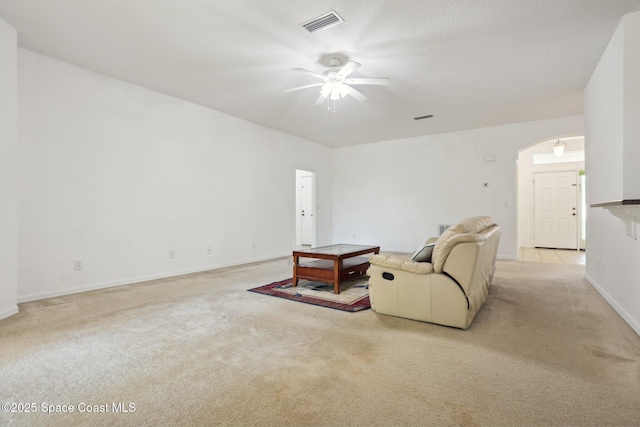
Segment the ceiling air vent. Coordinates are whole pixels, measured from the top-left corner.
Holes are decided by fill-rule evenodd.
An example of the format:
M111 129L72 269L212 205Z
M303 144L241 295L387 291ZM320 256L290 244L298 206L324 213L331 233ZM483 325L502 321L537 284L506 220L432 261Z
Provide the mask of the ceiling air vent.
M330 28L345 21L333 10L325 14L315 18L305 23L301 24L306 30L312 33L320 30Z

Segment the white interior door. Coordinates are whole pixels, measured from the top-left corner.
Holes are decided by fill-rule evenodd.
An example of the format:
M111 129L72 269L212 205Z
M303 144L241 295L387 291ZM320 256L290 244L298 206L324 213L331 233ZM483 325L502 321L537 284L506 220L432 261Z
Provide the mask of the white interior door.
M534 246L541 247L571 249L577 249L577 172L572 170L567 172L547 172L534 174Z
M300 225L301 229L300 231L301 245L311 245L313 240L313 235L315 215L313 207L313 178L311 175L301 177L300 197L301 197Z

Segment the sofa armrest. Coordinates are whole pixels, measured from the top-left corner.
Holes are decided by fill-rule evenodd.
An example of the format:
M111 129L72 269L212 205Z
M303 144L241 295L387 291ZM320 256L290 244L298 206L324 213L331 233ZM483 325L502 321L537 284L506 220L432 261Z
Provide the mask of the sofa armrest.
M430 274L434 272L432 263L420 262L399 258L397 257L381 255L377 254L370 257L369 262L370 264L386 268L401 270L417 274Z
M427 245L429 245L437 242L438 238L439 237L431 237L424 243Z

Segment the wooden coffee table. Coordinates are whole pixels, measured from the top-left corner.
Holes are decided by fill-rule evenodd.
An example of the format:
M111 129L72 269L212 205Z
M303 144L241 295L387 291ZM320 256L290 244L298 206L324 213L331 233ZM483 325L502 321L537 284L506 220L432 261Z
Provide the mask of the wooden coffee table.
M378 254L380 250L380 246L371 246L341 244L293 251L294 264L292 286L297 286L299 278L333 284L335 294L340 294L340 284L344 282L364 275L369 266L368 257L359 256L371 253ZM317 260L300 263L300 258L309 258Z

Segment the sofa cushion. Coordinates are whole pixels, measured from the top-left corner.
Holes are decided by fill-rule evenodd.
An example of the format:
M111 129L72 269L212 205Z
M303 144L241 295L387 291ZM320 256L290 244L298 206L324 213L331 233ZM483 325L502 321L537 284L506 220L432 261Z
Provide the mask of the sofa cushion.
M485 239L484 235L472 233L464 233L460 234L456 234L447 239L442 245L438 254L438 258L433 260L434 271L437 273L442 273L445 262L453 247L460 243L476 243L483 242Z
M447 228L438 239L436 243L432 252L432 263L435 263L440 257L441 249L444 244L448 239L454 235L453 226ZM438 271L439 274L442 271Z
M432 253L432 262L435 273L441 273L446 259L449 253L455 244L464 242L475 241L473 238L463 237L449 242L450 239L461 234L468 235L472 235L478 233L494 224L492 218L488 216L478 216L465 219L461 221L457 224L446 229L444 233L438 238Z
M394 269L407 271L412 273L423 274L429 274L433 273L433 267L431 263L423 262L417 262L412 260L408 260L390 256L381 255L377 254L370 257L369 262L374 265Z
M488 216L478 216L476 217L468 218L463 220L454 226L453 227L453 231L455 234L464 233L478 233L490 226L494 224L492 218Z

